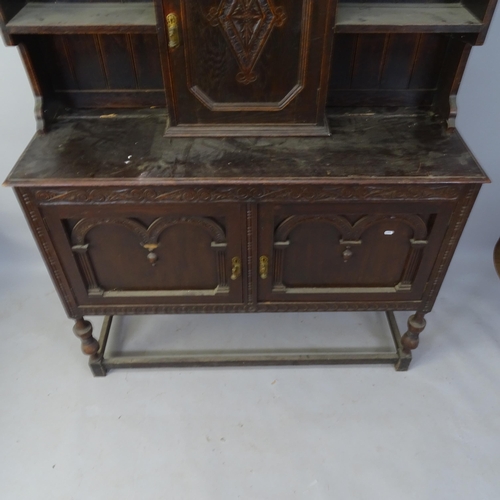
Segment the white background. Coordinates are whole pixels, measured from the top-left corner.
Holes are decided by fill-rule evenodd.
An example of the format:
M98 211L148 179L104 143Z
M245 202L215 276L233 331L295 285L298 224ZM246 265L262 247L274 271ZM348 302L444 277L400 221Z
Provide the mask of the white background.
M396 374L389 366L115 371L102 380L92 378L47 274L11 189L0 189L0 492L1 499L234 499L433 499L499 499L500 486L500 327L500 283L492 266L492 250L500 234L500 8L484 46L473 49L458 98L458 129L493 182L482 189L453 262L409 372ZM168 317L144 327L162 340L161 330L194 336L226 333L247 337L255 333L296 337L350 329L374 330L370 315L326 314L196 316ZM5 178L34 133L33 98L17 49L0 46L0 177ZM403 326L407 313L397 316Z

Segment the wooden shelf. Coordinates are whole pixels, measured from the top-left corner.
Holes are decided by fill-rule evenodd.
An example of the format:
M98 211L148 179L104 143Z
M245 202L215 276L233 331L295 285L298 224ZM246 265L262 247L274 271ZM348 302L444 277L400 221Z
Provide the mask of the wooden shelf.
M409 32L413 33L426 32L479 32L482 26L481 22L461 4L450 4L438 3L432 4L410 3L406 4L366 3L353 3L345 4L339 3L335 31L339 33L378 33Z
M8 34L67 34L84 33L88 34L95 33L109 34L122 33L156 33L156 21L153 3L28 3L7 25Z
M314 178L318 183L335 182L351 182L355 179L384 184L419 182L425 183L488 182L486 177L464 144L458 132L451 133L430 113L403 114L404 110L376 113L367 109L347 109L328 116L332 134L328 137L308 138L266 138L261 140L197 138L162 140L167 118L164 110L130 110L102 109L77 111L55 123L49 133L36 136L5 183L11 186L68 186L72 183L101 186L108 184L126 186L138 181L153 184L167 184L201 182L209 185L223 183L247 185L278 182L289 169L291 182ZM110 140L96 141L96 137L104 137ZM130 163L124 162L131 155Z

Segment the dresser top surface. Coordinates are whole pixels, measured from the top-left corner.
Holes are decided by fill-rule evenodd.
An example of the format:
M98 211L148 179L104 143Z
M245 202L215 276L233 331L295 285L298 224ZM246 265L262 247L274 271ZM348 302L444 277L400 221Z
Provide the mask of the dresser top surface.
M164 138L166 119L162 112L147 113L130 111L123 115L89 112L86 117L76 116L60 119L48 134L35 136L6 181L7 185L17 186L109 185L211 183L247 184L267 182L371 183L488 182L487 178L457 132L448 133L441 123L429 114L403 114L396 112L380 114L367 111L355 114L347 111L329 116L331 136L314 138Z

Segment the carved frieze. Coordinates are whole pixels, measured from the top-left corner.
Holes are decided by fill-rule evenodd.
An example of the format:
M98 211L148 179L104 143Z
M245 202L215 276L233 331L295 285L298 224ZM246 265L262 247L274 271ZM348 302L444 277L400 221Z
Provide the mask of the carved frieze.
M206 187L176 186L132 188L43 188L35 190L35 199L39 204L72 203L142 203L187 202L192 203L236 201L317 202L360 200L421 200L456 199L460 194L460 188L452 185L413 185L305 185L278 186L274 185L246 186L234 186L226 185Z

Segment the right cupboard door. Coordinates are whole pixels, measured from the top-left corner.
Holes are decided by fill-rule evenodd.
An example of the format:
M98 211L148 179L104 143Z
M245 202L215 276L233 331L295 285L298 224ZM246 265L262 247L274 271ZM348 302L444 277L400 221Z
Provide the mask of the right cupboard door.
M417 300L421 298L447 228L451 213L450 205L438 202L402 203L377 203L372 204L343 203L335 204L262 204L259 208L259 260L258 264L259 302L316 302L370 300Z

